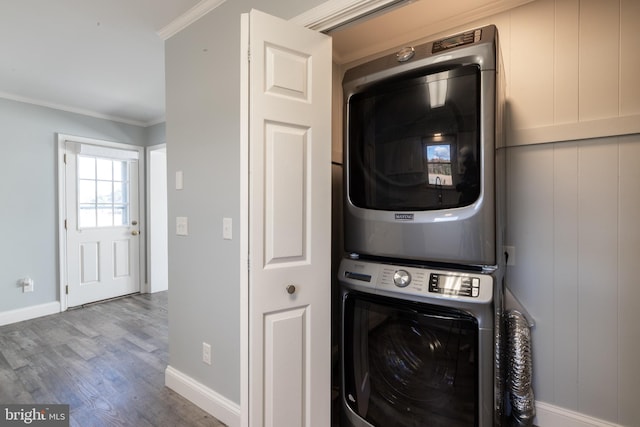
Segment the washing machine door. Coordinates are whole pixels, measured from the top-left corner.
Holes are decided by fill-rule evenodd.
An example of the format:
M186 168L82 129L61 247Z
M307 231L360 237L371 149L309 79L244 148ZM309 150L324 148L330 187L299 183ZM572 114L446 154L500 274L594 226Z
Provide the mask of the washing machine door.
M475 318L458 310L354 292L349 292L343 298L343 405L350 424L356 426L397 427L465 427L478 425L478 326Z

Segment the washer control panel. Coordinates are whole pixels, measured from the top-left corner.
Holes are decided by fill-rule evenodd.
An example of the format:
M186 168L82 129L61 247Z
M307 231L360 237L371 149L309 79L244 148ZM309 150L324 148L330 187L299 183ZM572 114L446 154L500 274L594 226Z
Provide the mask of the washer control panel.
M429 281L429 292L438 293L448 295L460 295L474 298L479 296L480 286L480 280L478 277L468 276L463 276L448 274L431 273Z
M424 297L465 299L469 301L480 302L491 301L493 293L493 277L489 274L464 271L440 270L425 268L418 266L404 266L376 263L368 261L349 259L343 259L340 266L339 275L340 281L375 292L380 291L405 294L410 294Z

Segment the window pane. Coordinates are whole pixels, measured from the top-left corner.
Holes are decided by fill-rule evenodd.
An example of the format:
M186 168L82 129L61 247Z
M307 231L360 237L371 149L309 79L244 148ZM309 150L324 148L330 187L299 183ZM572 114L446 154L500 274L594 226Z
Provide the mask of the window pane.
M128 215L128 206L124 205L115 205L114 208L113 226L124 226L129 224Z
M95 158L91 157L78 156L77 160L78 174L78 178L83 179L95 179L96 171Z
M78 222L78 228L82 228L95 227L96 225L96 210L94 204L86 205L79 205Z
M128 198L126 192L127 188L127 184L126 183L118 182L114 182L113 185L113 199L114 203L124 203L126 202Z
M97 181L97 199L98 203L113 203L113 185L111 181Z
M107 180L111 181L113 178L113 160L97 158L97 180Z
M78 185L78 203L83 204L92 203L96 203L96 195L95 180L90 180L80 179Z
M97 227L108 227L113 225L113 210L111 205L105 206L99 205L97 211Z
M128 161L113 161L113 181L120 181L124 182L128 181Z

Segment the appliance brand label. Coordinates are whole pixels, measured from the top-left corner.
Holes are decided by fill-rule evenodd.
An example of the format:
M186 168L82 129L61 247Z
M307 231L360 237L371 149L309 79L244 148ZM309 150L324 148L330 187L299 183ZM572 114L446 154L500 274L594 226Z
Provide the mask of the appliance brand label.
M395 213L395 220L402 221L413 221L414 219L414 214L412 213Z

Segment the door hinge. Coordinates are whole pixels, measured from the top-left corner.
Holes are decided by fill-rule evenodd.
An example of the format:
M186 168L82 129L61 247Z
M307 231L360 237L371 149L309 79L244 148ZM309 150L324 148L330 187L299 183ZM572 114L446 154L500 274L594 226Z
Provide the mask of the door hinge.
M65 287L65 291L68 296L69 293L69 285L66 285Z
M67 162L67 155L66 152L63 156L63 161L65 165Z
M65 219L64 222L64 229L67 230L67 219Z
M251 60L251 52L250 47L247 52L247 56L249 63Z

